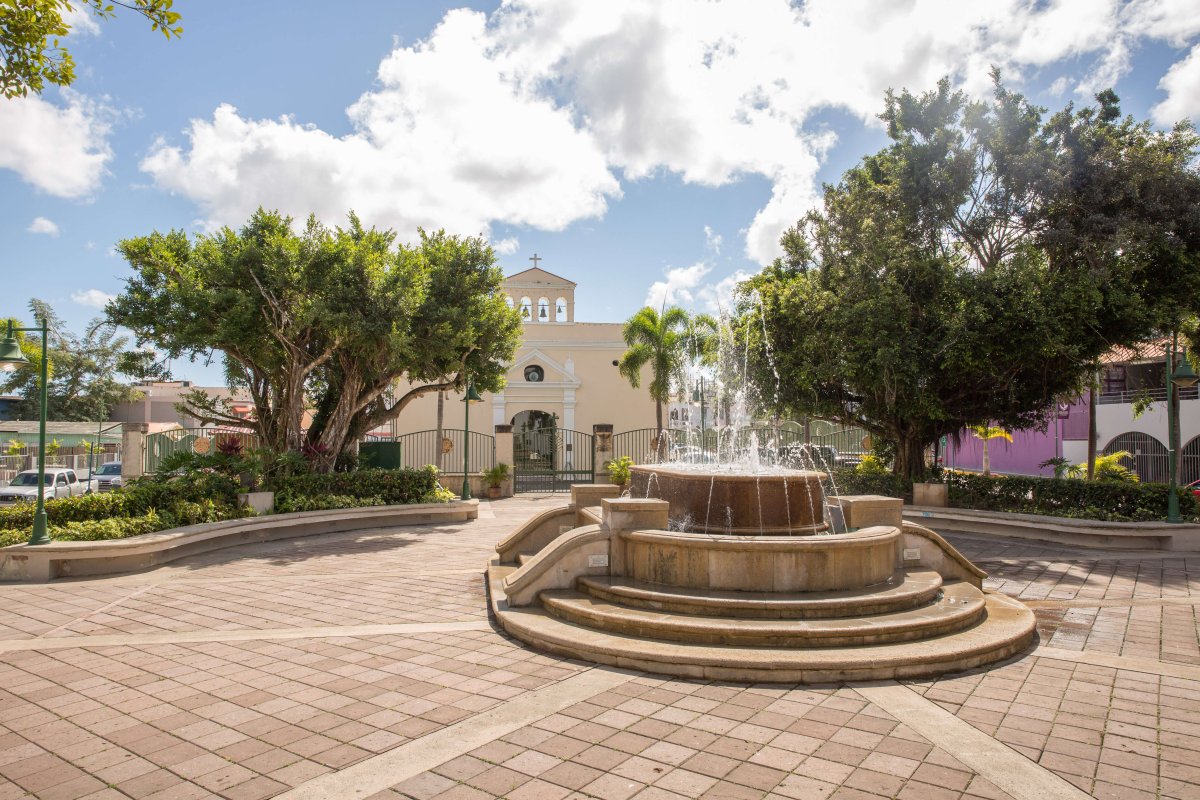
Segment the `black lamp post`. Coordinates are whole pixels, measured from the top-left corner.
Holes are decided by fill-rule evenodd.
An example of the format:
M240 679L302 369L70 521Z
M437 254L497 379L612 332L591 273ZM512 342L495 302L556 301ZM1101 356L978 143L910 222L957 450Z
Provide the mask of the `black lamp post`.
M28 544L37 545L50 543L44 500L46 443L46 428L48 401L48 325L43 319L41 326L34 328L15 327L10 319L5 338L0 341L0 370L10 372L30 362L22 353L15 332L40 332L42 336L42 345L40 371L41 385L40 394L39 441L38 460L38 487L32 533Z
M469 406L482 402L482 399L472 384L469 380L466 394L463 400L464 406L464 478L460 496L462 500L472 499L469 484Z
M1178 408L1173 396L1176 387L1185 388L1196 385L1199 378L1192 368L1185 352L1178 368L1175 363L1178 334L1173 332L1172 340L1166 356L1166 394L1168 417L1169 488L1167 518L1167 523L1181 523L1177 485L1177 462L1178 456L1176 445L1178 439L1179 419Z

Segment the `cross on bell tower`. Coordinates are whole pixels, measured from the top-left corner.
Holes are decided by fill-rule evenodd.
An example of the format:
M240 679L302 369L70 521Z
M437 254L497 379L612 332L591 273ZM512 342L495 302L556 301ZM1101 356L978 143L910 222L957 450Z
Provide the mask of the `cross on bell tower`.
M543 259L536 254L536 251L534 255L529 260L533 261L534 268L538 268L538 262Z

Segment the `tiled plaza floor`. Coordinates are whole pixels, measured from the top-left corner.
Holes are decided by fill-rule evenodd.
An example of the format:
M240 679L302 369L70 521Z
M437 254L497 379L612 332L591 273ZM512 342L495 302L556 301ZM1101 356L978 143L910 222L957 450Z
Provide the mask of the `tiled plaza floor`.
M1200 557L1098 552L953 536L953 542L991 574L987 586L1028 602L1038 615L1041 644L1031 653L995 668L888 687L739 685L686 681L605 670L531 651L492 629L486 614L482 567L498 539L529 516L567 498L530 496L483 504L480 519L463 525L398 528L242 547L199 556L136 575L29 586L0 585L0 798L359 798L562 800L913 798L1200 798ZM989 756L963 756L963 730L982 736L988 753L1006 755L1030 781L1009 781L1005 792L986 777ZM879 691L898 692L950 726L923 727L916 718L888 712Z

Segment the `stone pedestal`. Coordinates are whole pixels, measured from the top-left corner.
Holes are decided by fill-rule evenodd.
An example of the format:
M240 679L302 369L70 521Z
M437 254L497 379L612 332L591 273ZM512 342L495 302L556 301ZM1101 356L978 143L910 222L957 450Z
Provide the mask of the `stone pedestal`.
M903 503L901 499L884 496L866 495L843 495L840 500L847 530L852 530L881 525L901 528L903 524L902 516Z
M122 481L127 482L142 476L144 472L144 463L146 452L146 437L149 431L149 424L142 422L127 422L122 424Z
M940 483L913 483L913 504L919 506L948 507L948 485Z

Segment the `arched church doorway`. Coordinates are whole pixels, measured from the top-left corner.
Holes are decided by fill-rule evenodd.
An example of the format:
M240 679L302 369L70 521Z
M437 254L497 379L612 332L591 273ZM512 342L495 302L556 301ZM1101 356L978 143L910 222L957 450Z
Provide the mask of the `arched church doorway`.
M514 488L515 492L567 492L573 483L593 483L593 437L589 434L559 427L558 415L538 410L525 410L513 416L511 422L513 428Z
M558 415L538 410L528 410L519 412L511 418L514 434L558 427Z

